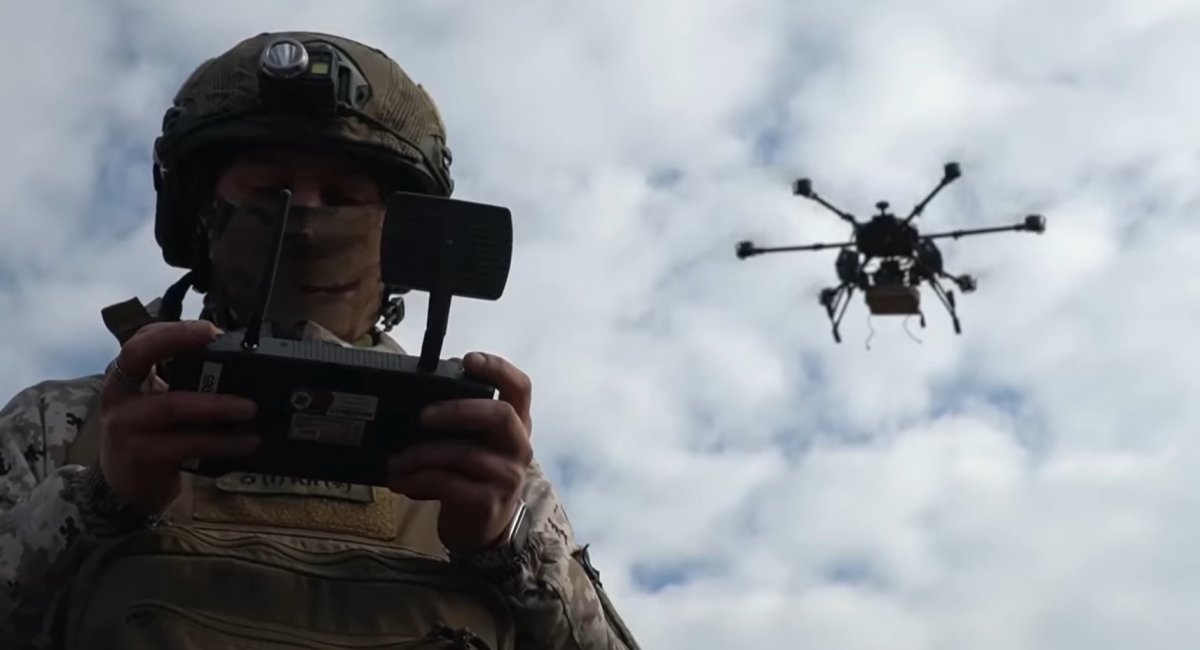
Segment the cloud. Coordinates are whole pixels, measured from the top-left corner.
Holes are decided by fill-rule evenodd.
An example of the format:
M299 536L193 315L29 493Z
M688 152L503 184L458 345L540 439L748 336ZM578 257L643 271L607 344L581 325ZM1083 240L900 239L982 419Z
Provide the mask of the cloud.
M1200 14L1191 3L980 1L913 4L880 0L820 4L759 0L552 3L360 2L337 7L315 2L171 4L127 0L103 5L43 1L6 8L0 31L11 65L0 73L7 95L0 180L0 291L6 392L43 378L96 371L116 347L99 322L99 307L132 296L155 297L181 273L163 265L151 231L150 145L171 95L192 66L256 32L294 27L344 33L385 49L436 96L449 125L461 198L508 204L516 217L518 246L508 290L500 302L457 301L445 346L448 355L483 348L512 358L535 379L535 442L623 615L647 647L1036 648L1181 647L1198 633L1195 546L1200 530L1191 478L1200 454L1190 424L1200 420L1193 324L1200 321L1200 282L1186 267L1200 241L1196 110L1200 83L1185 62L1197 59ZM930 191L948 160L961 161L965 175L931 204L921 220L925 230L1012 224L1031 212L1047 215L1048 231L945 241L946 267L979 276L980 291L958 298L963 335L926 290L926 326L867 316L860 299L849 307L837 346L815 295L835 280L832 252L735 260L734 242L844 241L845 223L789 192L792 179L809 176L822 196L863 218L880 199L904 211ZM415 349L423 328L424 299L416 294L398 336Z

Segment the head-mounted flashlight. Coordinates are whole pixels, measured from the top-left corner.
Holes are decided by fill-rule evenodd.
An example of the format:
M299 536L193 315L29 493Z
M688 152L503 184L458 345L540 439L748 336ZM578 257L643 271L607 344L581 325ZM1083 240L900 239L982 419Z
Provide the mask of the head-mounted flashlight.
M272 41L263 48L259 64L259 94L265 105L271 110L283 112L328 114L346 111L360 111L371 96L371 89L363 74L349 57L328 43L312 42L307 45L293 38L281 38Z

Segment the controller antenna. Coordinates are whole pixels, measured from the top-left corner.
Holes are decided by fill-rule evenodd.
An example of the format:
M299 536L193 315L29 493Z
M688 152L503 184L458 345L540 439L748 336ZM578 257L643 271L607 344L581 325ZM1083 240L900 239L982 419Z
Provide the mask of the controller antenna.
M279 193L280 207L273 234L272 246L266 267L260 281L254 310L250 316L242 342L243 350L252 351L258 348L267 315L267 310L271 299L281 257L283 242L287 228L292 194L289 189L284 189Z

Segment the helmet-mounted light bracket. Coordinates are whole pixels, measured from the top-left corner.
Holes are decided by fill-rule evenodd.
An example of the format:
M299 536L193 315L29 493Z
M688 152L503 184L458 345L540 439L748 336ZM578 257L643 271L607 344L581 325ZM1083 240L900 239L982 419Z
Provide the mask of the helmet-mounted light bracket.
M316 41L305 44L293 38L279 38L270 42L263 48L259 63L259 96L270 111L297 113L322 114L355 113L360 112L372 95L371 88L365 77L349 56L330 44Z

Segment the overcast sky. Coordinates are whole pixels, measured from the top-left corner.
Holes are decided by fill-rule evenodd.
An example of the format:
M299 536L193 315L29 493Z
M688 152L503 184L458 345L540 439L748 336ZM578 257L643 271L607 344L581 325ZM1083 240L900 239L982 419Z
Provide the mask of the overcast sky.
M619 607L646 648L1029 649L1192 648L1200 634L1200 491L1195 323L1200 321L1200 280L1190 267L1199 246L1200 6L1193 0L996 0L950 1L665 0L321 2L16 0L0 9L0 198L0 391L7 395L39 379L97 372L116 350L98 309L136 294L148 302L179 276L153 246L150 147L172 94L193 66L257 32L296 28L336 32L379 46L432 91L448 123L460 197L512 208L517 236L513 273L501 302L456 302L445 352L485 349L509 357L535 379L535 444ZM1032 212L1046 215L1048 231L948 241L943 247L951 271L977 274L980 291L960 298L962 337L927 290L927 329L893 318L868 319L860 297L849 307L837 346L815 296L834 281L833 252L736 260L736 240L781 244L844 239L846 224L790 193L792 179L808 175L822 195L862 217L881 199L905 212L931 188L950 159L965 172L925 213L924 229L1011 224ZM399 337L419 348L425 301L414 295Z

